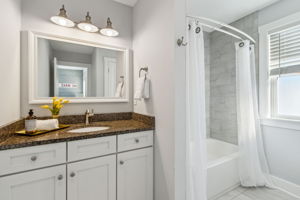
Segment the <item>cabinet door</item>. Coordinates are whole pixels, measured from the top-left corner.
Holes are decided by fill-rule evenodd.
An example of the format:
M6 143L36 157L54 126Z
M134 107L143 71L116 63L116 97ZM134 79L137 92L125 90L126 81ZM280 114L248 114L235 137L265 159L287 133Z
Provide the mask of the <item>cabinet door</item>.
M118 179L117 177L118 187L117 196L118 200L153 200L153 147L137 150L127 152L118 154L118 164L117 162Z
M52 167L44 169L32 171L0 178L0 199L3 200L65 200L66 196L66 181L65 177L66 171L66 166L55 166L57 167Z
M110 155L112 156L107 156L88 160L75 163L68 164L68 200L116 200L116 155Z

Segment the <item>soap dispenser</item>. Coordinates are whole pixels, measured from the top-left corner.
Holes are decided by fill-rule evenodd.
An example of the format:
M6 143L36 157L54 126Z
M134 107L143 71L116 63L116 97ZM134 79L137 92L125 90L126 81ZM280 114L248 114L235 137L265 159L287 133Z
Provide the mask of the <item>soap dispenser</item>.
M37 119L35 115L34 117L34 114L33 109L30 109L29 113L27 114L29 114L25 119L25 129L26 133L31 134L35 132L36 132L36 125Z

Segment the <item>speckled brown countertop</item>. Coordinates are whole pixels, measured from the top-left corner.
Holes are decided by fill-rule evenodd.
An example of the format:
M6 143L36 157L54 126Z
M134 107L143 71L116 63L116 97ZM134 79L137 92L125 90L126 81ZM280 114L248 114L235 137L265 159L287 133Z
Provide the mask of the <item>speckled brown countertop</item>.
M90 123L89 127L94 126L106 126L111 128L101 131L82 133L73 133L67 132L73 129L84 127L87 126L83 123L69 124L72 125L68 128L57 131L50 132L42 135L32 136L23 136L15 134L11 131L9 134L4 131L0 132L0 135L6 135L0 141L0 150L4 150L25 147L54 143L85 139L108 136L123 134L137 132L141 131L154 130L154 117L145 116L133 113L128 117L124 117L126 118L121 120L106 121L92 122ZM20 125L17 127L20 128Z

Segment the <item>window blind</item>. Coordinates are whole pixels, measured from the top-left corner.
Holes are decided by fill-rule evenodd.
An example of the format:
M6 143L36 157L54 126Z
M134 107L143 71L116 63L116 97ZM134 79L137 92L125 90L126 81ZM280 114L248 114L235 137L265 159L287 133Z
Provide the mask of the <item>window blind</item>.
M276 32L269 35L270 61L270 75L275 75L300 73L300 25L297 25L282 31Z

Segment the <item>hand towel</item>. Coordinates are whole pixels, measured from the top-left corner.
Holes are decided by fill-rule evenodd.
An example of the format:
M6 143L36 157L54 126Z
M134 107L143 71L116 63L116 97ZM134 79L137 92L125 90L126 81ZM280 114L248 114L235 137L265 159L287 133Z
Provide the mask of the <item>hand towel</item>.
M134 99L139 100L142 98L143 98L144 90L145 81L145 77L143 76L141 77L139 77L137 81L136 86L134 97Z
M146 99L150 98L150 80L147 78L146 77L144 84L143 98Z
M59 123L57 119L50 119L46 120L37 120L36 125L36 130L51 130L59 128Z

